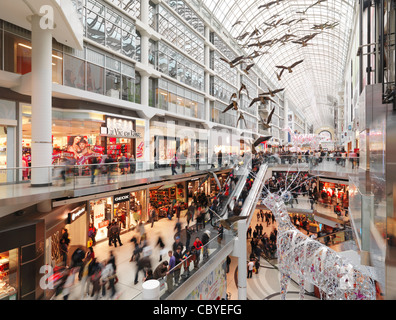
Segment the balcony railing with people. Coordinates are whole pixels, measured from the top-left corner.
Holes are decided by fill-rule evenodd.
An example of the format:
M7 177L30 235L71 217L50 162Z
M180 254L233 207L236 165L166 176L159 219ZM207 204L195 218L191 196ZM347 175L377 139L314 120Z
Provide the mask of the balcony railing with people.
M0 168L0 184L14 184L29 183L36 171L49 176L53 186L61 186L69 189L73 189L91 185L102 185L122 182L137 178L148 177L150 172L153 176L160 177L194 172L199 171L206 171L212 169L225 169L232 168L240 160L236 158L221 164L202 161L199 164L194 161L187 159L183 162L179 161L170 161L168 165L163 167L155 166L155 161L109 162L104 159L98 163L92 164L75 165L72 161L65 161L60 164L49 166Z
M276 154L265 153L263 156L263 161L272 167L282 167L287 168L291 166L296 169L305 171L320 172L320 171L344 174L350 174L357 173L359 168L359 157L353 157L323 156L296 154L282 154L274 153Z

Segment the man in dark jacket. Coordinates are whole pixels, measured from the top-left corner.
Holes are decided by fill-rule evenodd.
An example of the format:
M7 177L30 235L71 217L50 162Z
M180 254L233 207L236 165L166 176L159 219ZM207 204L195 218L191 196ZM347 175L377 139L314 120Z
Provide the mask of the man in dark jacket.
M167 273L168 267L168 261L164 261L158 265L154 271L153 276L154 279L159 279L165 277Z
M210 237L210 232L211 231L207 230L203 233L202 237L203 251L203 258L206 259L209 257L208 250L208 245L207 245L209 241Z
M179 245L176 249L173 254L175 258L175 264L176 268L175 268L173 273L174 277L174 282L177 286L179 283L180 277L181 267L180 263L182 262L182 247L180 246Z
M136 285L138 282L138 277L139 271L144 271L145 273L145 269L151 269L151 261L149 256L147 256L140 258L137 262L137 270L135 276L134 284Z
M85 257L85 251L81 248L77 248L73 253L71 259L71 268L78 267L80 268L79 273L79 280L81 280L82 274L82 272L84 268L84 263L83 261Z
M124 245L121 243L120 236L121 229L120 222L116 221L118 222L114 222L112 229L113 239L115 247L117 247L117 241L118 241L120 246Z

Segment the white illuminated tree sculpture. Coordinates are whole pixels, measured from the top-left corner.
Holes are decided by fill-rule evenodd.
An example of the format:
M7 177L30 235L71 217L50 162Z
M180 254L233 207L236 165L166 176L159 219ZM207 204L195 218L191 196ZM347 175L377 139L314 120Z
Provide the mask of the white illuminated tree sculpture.
M376 300L376 294L375 285L372 278L344 258L337 254L334 250L302 233L291 222L285 203L291 196L290 191L284 191L281 195L268 193L262 202L274 215L276 219L278 227L277 242L277 248L279 268L281 277L280 281L281 289L281 299L285 301L287 292L287 287L290 280L291 274L296 274L299 280L300 292L300 299L304 299L304 284L308 282L318 287L321 293L321 298L332 300Z

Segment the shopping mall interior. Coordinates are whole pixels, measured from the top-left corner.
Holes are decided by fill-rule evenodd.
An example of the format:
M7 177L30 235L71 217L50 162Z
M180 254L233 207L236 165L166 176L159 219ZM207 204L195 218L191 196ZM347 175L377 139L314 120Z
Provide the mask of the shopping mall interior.
M392 300L396 298L396 233L395 186L396 179L395 28L396 0L15 0L2 2L0 13L0 300L352 300Z

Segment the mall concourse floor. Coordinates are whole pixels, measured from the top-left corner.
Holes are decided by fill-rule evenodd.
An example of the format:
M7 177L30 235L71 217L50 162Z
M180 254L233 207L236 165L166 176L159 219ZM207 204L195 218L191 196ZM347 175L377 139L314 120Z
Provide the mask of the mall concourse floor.
M260 260L260 267L257 274L253 273L252 278L247 278L247 296L248 300L280 300L280 274L277 268L277 259L273 259L269 262L261 257ZM231 257L230 273L227 280L228 290L231 294L231 300L237 299L238 293L233 275L238 263L237 258ZM267 226L266 222L261 220L257 221L257 212L260 210L255 210L250 225L254 231L256 224L263 224L263 233L265 232L269 235L277 225L276 222ZM299 287L294 281L290 281L288 287L288 293L285 300L299 300ZM247 254L249 258L251 251L250 238L247 241ZM303 300L319 300L318 298L306 294ZM299 231L306 233L304 229Z
M121 235L122 246L109 246L107 240L96 244L94 248L95 255L99 262L105 261L110 255L111 250L116 258L117 273L119 280L116 286L116 294L114 299L121 300L141 300L142 286L144 274L140 272L138 278L138 283L134 285L134 280L137 268L135 262L130 262L134 246L131 240L133 236L139 236L138 231L134 230ZM280 295L279 272L276 267L276 260L272 260L270 264L263 258L261 258L259 272L247 280L247 296L249 300L280 300ZM164 218L155 222L152 229L150 224L146 224L145 229L147 233L148 244L152 247L151 261L153 269L159 265L159 247L155 245L160 235L164 242L166 251L171 250L175 233L174 228L177 220L175 216L171 220ZM227 293L230 300L238 300L238 290L236 281L237 277L237 272L236 268L238 264L237 258L231 256L231 262L229 271L227 275ZM95 300L95 298L88 295L77 277L71 289L69 300ZM289 285L289 293L286 299L295 300L299 299L299 290L297 284L291 281ZM263 223L264 228L263 232L270 234L276 224L267 227L265 223ZM253 229L257 222L257 209L253 214L251 225ZM186 226L186 222L184 217L185 211L182 211L180 220L182 224L182 228ZM251 251L250 240L247 240L247 262ZM106 296L99 295L99 300L109 300L109 292L107 289ZM52 298L55 300L63 300L63 295L62 294ZM314 297L306 295L305 300L317 299ZM169 257L166 254L162 259L169 261ZM215 237L216 233L212 230L210 235ZM189 225L191 226L195 225L195 220ZM196 233L194 233L190 239L194 239ZM184 238L182 234L181 241L183 242ZM207 228L212 229L208 223ZM203 234L200 229L198 233ZM92 290L92 284L89 289Z
M107 260L110 255L110 251L112 251L116 261L118 281L116 285L116 294L114 299L121 300L141 300L142 286L144 275L141 271L138 277L138 283L134 284L137 266L135 261L129 262L133 253L134 245L131 241L132 237L140 238L139 231L136 229L120 235L122 246L117 244L117 247L109 246L107 239L98 243L93 247L95 255L100 263ZM175 240L175 227L177 220L176 215L170 220L167 218L162 218L155 222L153 228L150 223L145 224L145 229L147 236L147 243L152 249L151 262L153 272L159 264L160 248L156 244L160 235L165 245L166 252L172 250L172 246ZM95 298L87 295L81 283L76 277L70 293L69 300L95 300ZM180 217L180 221L182 225L181 240L185 246L185 239L183 231L187 223L185 216L186 210L182 210ZM194 232L191 237L190 246L193 243L196 235L201 236L204 230L200 228L198 232ZM211 237L217 234L208 222L205 229L211 229ZM103 298L100 294L98 299L103 300L109 299L109 290ZM55 300L63 300L63 295L62 294L52 298ZM167 253L161 257L164 260L169 261L169 257ZM195 220L190 223L190 227L195 226ZM92 291L92 284L90 287L90 294ZM73 252L69 252L69 257L72 253Z

